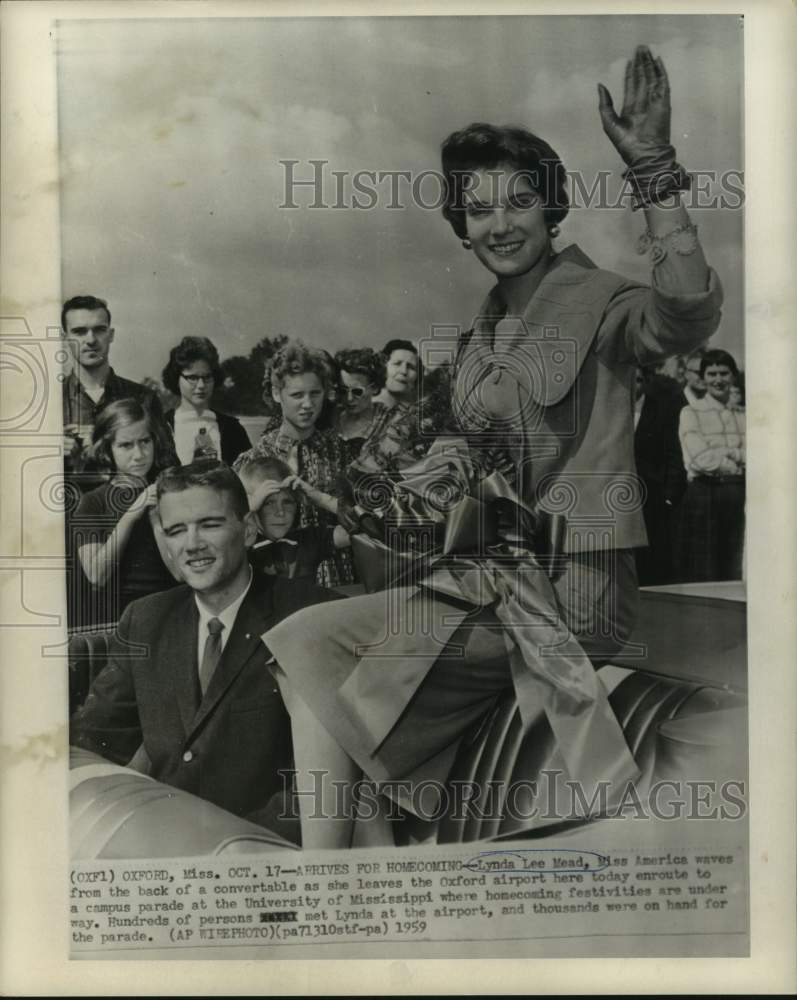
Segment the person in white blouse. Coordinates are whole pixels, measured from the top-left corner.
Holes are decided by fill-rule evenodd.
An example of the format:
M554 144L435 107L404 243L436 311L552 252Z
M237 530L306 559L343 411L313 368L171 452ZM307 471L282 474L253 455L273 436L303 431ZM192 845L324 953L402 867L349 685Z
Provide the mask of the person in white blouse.
M681 410L679 433L688 482L683 508L681 538L681 582L741 579L744 533L745 471L746 464L744 411L730 404L731 390L740 373L732 355L722 350L708 350L701 359L700 374L706 386L706 394L698 405L688 405Z
M231 465L239 455L251 447L251 442L239 420L210 407L214 391L223 379L217 348L208 338L187 336L171 350L168 365L163 369L162 379L165 387L181 399L178 406L166 415L166 419L173 432L176 451L181 464L185 465L201 459L217 459Z

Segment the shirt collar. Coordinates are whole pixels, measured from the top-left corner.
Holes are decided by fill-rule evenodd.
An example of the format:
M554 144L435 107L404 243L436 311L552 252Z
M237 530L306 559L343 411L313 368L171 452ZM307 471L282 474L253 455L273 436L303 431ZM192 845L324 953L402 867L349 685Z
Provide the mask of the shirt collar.
M531 305L537 298L542 288L559 269L571 265L567 272L571 277L585 271L592 271L596 269L596 265L580 248L577 244L570 244L551 257L548 267L543 275L537 288L531 296L522 315L525 320L531 319ZM501 320L506 314L506 306L498 284L496 284L489 293L481 308L481 322L475 325L475 329L490 332L496 322Z
M712 410L722 410L727 409L726 405L716 399L707 392L706 395L692 404L697 409Z
M194 596L199 615L200 630L203 634L206 630L208 622L213 618L219 619L225 627L222 634L223 638L228 637L235 622L239 610L251 587L253 578L253 572L250 565L248 583L241 595L219 612L213 612L204 605L199 595L195 592Z
M83 384L78 373L77 365L73 365L67 377L67 381L74 389L82 388ZM105 389L115 380L116 376L112 367L109 367L104 381L101 388Z
M178 406L174 412L175 423L187 423L196 422L217 423L217 418L215 412L208 408L198 413L191 407Z
M298 546L298 540L289 538L288 536L275 540L269 539L265 539L258 542L253 545L253 549L258 549L284 542L292 546Z

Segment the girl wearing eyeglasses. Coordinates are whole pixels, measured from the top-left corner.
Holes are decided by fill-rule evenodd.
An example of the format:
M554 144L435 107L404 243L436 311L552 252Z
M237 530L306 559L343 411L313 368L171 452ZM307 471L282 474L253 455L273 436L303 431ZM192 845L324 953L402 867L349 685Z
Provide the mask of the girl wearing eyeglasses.
M219 459L231 465L239 455L252 446L245 429L236 418L211 408L210 403L215 389L220 385L223 378L215 345L208 338L188 336L170 351L169 361L162 373L162 380L166 388L180 398L179 405L165 416L174 435L175 445L180 464L185 465L200 459Z

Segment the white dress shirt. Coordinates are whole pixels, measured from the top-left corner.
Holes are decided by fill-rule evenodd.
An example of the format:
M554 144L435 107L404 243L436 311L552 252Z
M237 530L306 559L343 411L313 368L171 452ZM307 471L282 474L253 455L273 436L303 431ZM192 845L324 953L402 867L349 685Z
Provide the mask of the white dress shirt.
M250 566L248 583L241 595L219 612L214 612L207 608L202 601L199 594L195 593L195 600L199 613L197 655L197 673L199 670L203 656L206 641L209 635L208 624L211 619L216 618L220 620L224 626L220 636L222 653L232 631L239 610L252 584L253 574Z

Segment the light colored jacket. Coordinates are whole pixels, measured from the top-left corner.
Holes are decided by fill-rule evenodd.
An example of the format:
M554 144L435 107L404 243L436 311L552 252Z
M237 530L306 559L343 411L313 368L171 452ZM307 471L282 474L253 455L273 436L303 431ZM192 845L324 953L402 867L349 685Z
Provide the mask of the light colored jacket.
M519 472L519 492L535 509L567 515L565 553L642 546L647 542L641 510L645 494L635 472L633 407L635 368L677 353L688 353L707 339L719 326L722 289L712 270L706 292L684 294L671 290L675 273L665 260L654 270L652 286L641 285L599 268L574 244L559 254L530 300L522 317L507 317L496 289L488 296L471 332L461 337L455 364L454 406L465 429L509 448Z

